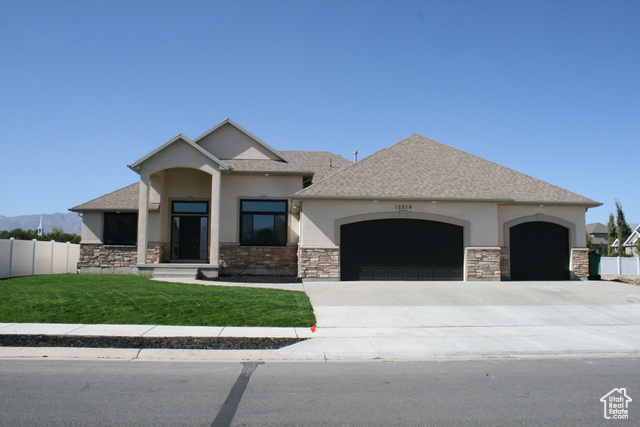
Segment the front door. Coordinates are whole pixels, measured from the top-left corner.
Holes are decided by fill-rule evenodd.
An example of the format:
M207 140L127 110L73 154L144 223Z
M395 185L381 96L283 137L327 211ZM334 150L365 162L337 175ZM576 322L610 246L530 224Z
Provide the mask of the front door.
M208 213L208 202L173 202L172 211L172 231L171 260L189 260L198 261L207 260L208 244L208 216L203 215L203 213Z

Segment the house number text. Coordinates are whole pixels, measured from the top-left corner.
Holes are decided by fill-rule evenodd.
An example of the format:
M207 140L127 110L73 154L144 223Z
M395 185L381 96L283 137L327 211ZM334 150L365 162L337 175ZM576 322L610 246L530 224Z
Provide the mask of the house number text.
M407 204L396 204L395 207L398 210L408 210L412 209L412 206Z

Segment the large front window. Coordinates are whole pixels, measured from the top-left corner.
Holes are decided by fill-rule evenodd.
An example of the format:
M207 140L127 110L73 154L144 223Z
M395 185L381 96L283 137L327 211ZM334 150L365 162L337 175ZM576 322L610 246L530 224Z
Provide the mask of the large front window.
M104 217L103 243L106 245L135 245L137 240L137 233L138 213L125 213L105 212Z
M286 219L287 211L287 200L243 200L241 203L241 234L240 243L244 245L269 246L286 245L287 237L287 223Z

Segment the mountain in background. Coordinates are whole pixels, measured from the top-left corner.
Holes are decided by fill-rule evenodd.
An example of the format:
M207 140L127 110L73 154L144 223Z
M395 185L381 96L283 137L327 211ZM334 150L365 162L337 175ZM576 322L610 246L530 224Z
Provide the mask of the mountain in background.
M81 230L82 218L75 213L56 213L54 214L48 214L26 215L9 217L0 215L0 230L12 230L18 228L25 230L34 230L38 228L40 223L41 216L43 227L45 233L51 232L55 228L61 228L66 232L81 235Z

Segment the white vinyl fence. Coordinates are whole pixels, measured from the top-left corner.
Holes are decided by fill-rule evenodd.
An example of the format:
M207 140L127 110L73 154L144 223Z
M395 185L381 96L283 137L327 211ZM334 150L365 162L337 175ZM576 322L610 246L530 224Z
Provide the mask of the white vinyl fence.
M599 270L599 274L604 275L608 274L611 275L640 275L640 257L602 257L601 260Z
M80 252L80 245L76 244L30 240L17 240L12 239L0 239L0 278L47 274L76 273Z

